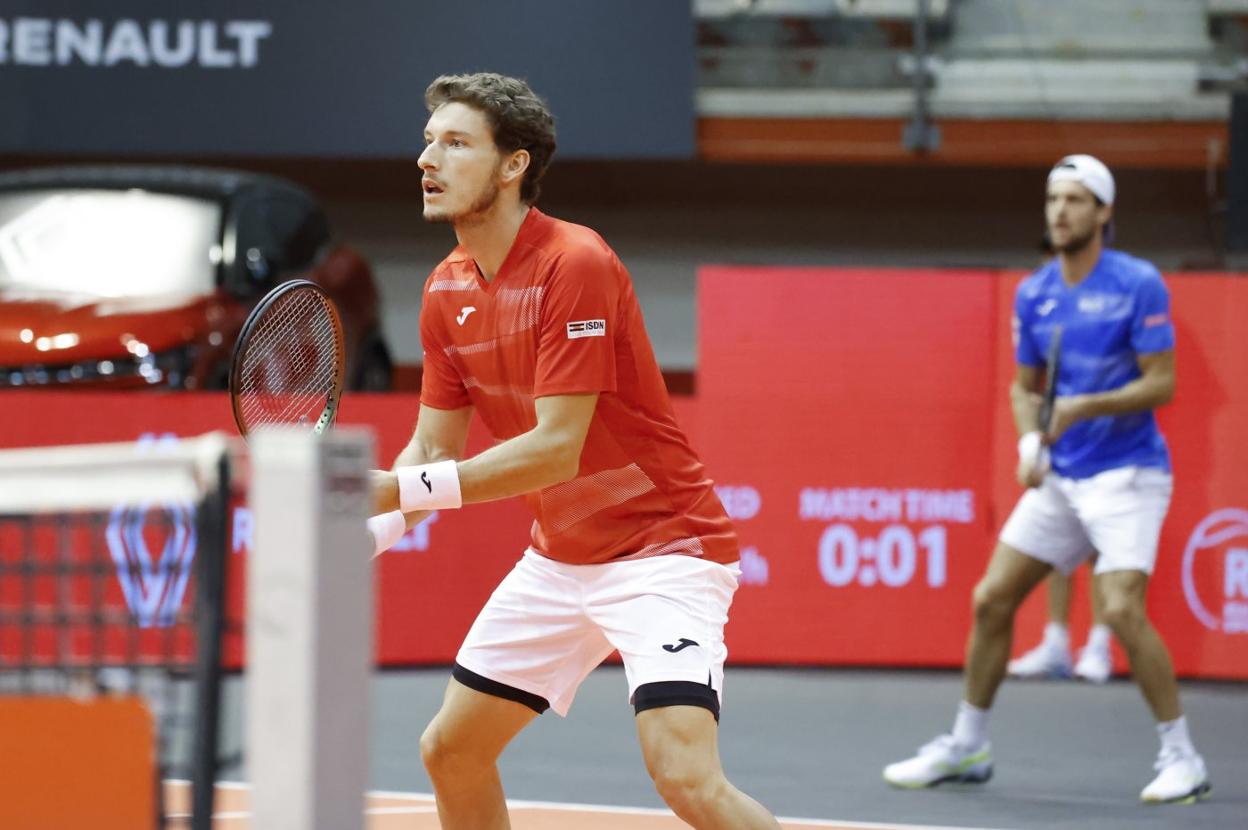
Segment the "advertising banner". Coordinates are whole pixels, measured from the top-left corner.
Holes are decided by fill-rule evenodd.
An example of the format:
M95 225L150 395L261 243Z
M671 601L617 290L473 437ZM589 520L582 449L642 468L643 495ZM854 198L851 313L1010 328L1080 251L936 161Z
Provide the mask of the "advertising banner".
M358 0L348 7L330 0L173 4L159 0L0 0L0 98L6 105L0 124L0 153L50 155L195 156L413 158L423 149L424 89L437 75L487 70L525 77L556 113L562 158L691 158L694 149L694 31L690 4L665 0L631 0L627 3L586 3L581 0L531 0L520 6L507 0L460 0L454 3L404 3Z
M743 538L745 581L733 605L728 641L734 660L751 662L961 666L970 625L971 591L1021 490L1014 480L1017 435L1008 406L1008 388L1015 372L1009 325L1014 289L1022 275L981 272L707 267L699 275L699 442L712 475L729 487L724 498ZM1237 380L1248 376L1248 350L1242 349L1242 320L1248 319L1248 281L1225 275L1185 275L1168 278L1177 335L1176 399L1158 414L1173 457L1175 489L1148 598L1151 614L1182 675L1248 678L1248 391ZM1026 602L1016 627L1016 649L1038 642L1045 615L1042 589ZM1072 636L1080 644L1088 623L1086 567L1077 571ZM1127 669L1117 648L1117 669Z
M959 667L970 625L971 596L1002 524L1022 491L1012 478L1017 450L1006 394L1014 372L1008 325L1017 273L718 267L700 272L698 397L675 399L677 417L703 458L742 541L742 582L731 611L727 642L734 663ZM1175 490L1149 595L1150 612L1182 675L1248 679L1248 389L1248 353L1239 342L1248 312L1248 280L1218 275L1186 275L1168 280L1177 334L1178 393L1159 415L1174 460ZM526 546L531 519L520 501L511 500L438 513L377 561L378 658L385 666L449 662L480 607ZM157 442L233 427L225 395L8 391L0 393L5 420L0 447L123 441ZM418 408L417 395L347 395L339 422L370 426L376 434L380 463L387 467L411 434ZM150 532L136 517L121 515L109 536L121 555L193 557L188 538ZM243 558L249 551L254 519L242 501L234 506L228 556L230 613L241 621ZM1016 650L1037 640L1045 617L1041 590L1024 605L1016 629ZM133 612L156 626L181 585L170 585L164 599L136 595ZM1079 569L1073 606L1073 638L1080 643L1087 624L1086 568ZM226 640L229 665L242 664L240 630ZM468 450L475 453L491 442L475 422Z

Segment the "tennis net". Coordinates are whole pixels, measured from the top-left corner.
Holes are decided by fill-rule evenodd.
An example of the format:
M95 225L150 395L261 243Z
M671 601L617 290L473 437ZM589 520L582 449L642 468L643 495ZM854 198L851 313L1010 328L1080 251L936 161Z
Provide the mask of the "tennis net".
M221 434L173 443L100 445L0 451L0 722L7 738L2 767L8 793L0 802L0 827L67 826L81 812L90 819L79 826L167 827L160 782L173 777L192 781L192 830L209 830L217 765L227 526L232 453ZM14 737L30 736L23 746Z

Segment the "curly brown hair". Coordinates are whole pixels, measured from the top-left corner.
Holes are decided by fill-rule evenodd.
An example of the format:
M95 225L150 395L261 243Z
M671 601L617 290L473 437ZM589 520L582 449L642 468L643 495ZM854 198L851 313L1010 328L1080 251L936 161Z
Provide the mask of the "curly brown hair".
M482 72L470 74L440 76L429 85L425 94L426 106L431 113L444 104L455 102L462 103L483 113L490 123L495 144L504 154L523 149L529 153L530 161L521 185L521 199L527 204L535 204L540 194L540 182L556 150L555 120L545 101L535 93L524 80L495 73Z

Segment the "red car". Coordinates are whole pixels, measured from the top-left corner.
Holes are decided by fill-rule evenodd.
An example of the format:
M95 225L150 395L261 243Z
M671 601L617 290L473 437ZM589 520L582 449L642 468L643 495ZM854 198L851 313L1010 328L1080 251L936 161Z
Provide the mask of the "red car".
M53 167L0 174L0 387L225 389L232 348L247 313L268 290L289 279L302 278L319 283L338 304L347 344L349 388L378 391L390 388L392 361L380 328L379 297L369 265L355 250L333 239L326 216L310 195L288 181L259 174L191 167L147 166Z

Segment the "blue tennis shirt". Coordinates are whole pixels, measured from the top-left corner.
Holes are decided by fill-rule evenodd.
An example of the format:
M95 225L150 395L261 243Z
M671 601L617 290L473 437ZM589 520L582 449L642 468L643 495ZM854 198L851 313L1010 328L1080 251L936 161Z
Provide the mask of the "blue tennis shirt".
M1058 397L1114 390L1140 377L1137 355L1173 350L1175 337L1169 310L1169 294L1159 272L1152 264L1119 251L1106 249L1089 275L1073 289L1063 282L1058 259L1051 260L1023 281L1016 290L1014 328L1018 364L1043 368L1055 325L1063 328L1056 384ZM1068 429L1050 450L1053 470L1063 477L1079 479L1124 466L1138 466L1170 470L1169 452L1151 411L1125 415L1100 417L1078 422Z

